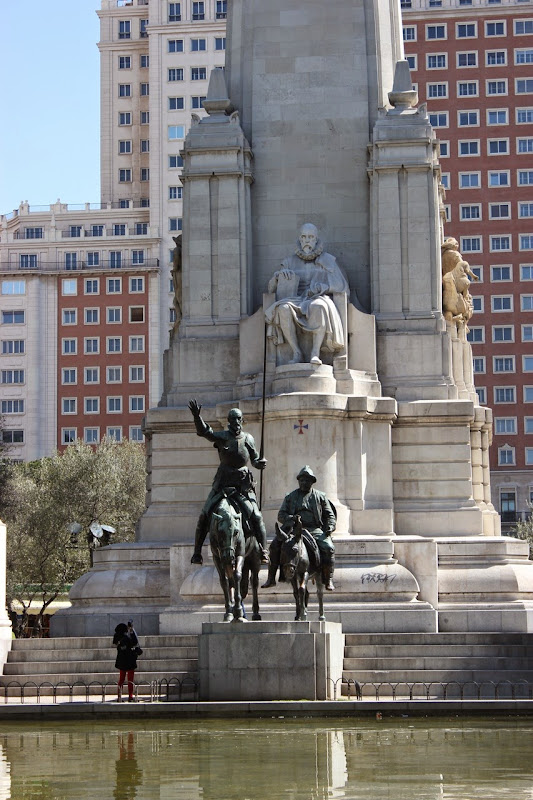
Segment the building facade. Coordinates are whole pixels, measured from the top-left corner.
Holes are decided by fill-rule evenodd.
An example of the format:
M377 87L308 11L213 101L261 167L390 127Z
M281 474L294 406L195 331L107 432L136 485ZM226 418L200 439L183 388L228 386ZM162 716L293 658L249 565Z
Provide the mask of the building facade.
M528 514L533 497L533 10L527 0L509 0L505 2L467 0L402 0L404 44L413 80L418 89L420 102L427 102L429 116L439 138L442 181L446 189L447 235L457 239L461 252L479 279L471 288L476 311L470 326L469 338L473 345L475 380L480 402L494 408L494 436L491 451L491 477L494 506L501 512L504 526Z

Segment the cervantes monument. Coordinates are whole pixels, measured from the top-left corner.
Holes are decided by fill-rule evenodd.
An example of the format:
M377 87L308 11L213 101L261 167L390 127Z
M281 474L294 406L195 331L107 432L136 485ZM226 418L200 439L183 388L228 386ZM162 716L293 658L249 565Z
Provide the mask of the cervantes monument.
M196 397L212 430L225 428L228 411L235 406L269 462L262 474L262 513L271 538L279 506L304 463L312 466L320 488L337 508L335 591L327 594L326 620L342 623L344 632L533 631L533 564L527 560L527 543L500 536L499 519L490 502L488 449L491 436L491 411L478 405L465 326L470 316L468 267L448 242L443 282L442 191L439 187L438 147L424 106L419 106L402 53L398 0L229 0L226 69L212 72L204 119L195 117L184 146L184 222L179 305L182 314L165 357L166 387L159 406L149 411L145 423L148 451L148 502L135 545L117 545L95 552L95 567L72 587L73 608L53 621L56 634L93 634L113 629L117 619L134 616L138 632L200 632L201 622L222 620L221 589L205 547L203 565L190 564L197 521L218 464L217 452L197 432L187 404ZM294 613L289 587L279 584L260 593L262 620L291 620Z

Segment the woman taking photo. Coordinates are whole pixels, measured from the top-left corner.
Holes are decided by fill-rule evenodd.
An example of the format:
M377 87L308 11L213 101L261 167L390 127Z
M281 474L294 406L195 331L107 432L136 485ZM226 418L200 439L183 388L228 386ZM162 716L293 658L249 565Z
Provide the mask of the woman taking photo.
M134 673L137 668L137 656L142 653L138 644L138 639L130 620L127 625L125 623L121 623L116 626L113 640L113 644L117 647L117 656L115 664L115 668L119 670L118 691L117 701L121 703L122 695L122 688L126 679L128 684L128 701L133 703Z

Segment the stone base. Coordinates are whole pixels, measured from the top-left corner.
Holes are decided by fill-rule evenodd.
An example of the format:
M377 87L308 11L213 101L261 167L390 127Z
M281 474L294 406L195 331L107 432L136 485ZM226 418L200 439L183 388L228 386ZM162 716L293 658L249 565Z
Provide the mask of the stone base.
M343 666L344 638L341 625L328 622L307 622L275 623L255 622L246 624L235 623L203 623L199 643L200 699L211 701L324 700L333 699L335 682L340 687Z

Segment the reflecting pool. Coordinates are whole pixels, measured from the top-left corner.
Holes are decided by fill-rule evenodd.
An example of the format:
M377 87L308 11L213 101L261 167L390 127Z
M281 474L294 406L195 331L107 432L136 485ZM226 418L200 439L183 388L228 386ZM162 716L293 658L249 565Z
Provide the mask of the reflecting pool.
M115 722L81 723L25 723L2 725L0 736L0 800L140 799L183 800L323 800L334 797L349 800L484 800L533 798L533 720L515 719L458 719L310 720L280 718L267 720Z

